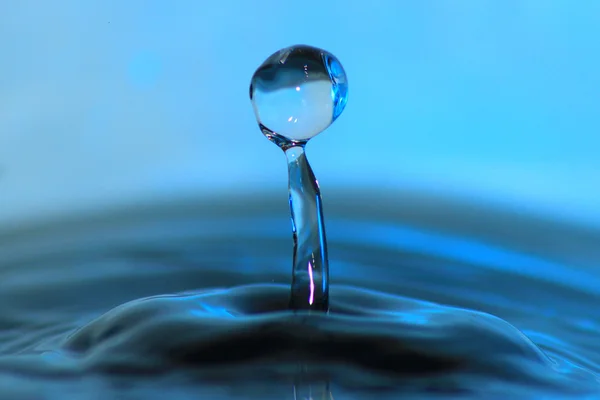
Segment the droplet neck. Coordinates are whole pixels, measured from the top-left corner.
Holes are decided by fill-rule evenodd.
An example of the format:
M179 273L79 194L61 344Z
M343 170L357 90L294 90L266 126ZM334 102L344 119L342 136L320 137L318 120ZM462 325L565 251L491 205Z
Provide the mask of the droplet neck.
M302 147L302 148L306 145L307 141L301 141L293 140L289 139L270 130L262 124L258 124L260 128L265 137L285 151L293 147Z
M285 151L288 163L289 183L289 197L294 245L291 296L290 307L294 310L310 310L327 311L329 306L329 274L327 246L320 190L316 179L306 157L303 144L289 147Z

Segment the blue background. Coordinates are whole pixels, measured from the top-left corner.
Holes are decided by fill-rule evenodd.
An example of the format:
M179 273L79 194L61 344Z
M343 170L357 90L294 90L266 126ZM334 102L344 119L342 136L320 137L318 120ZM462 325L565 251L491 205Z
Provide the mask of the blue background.
M600 145L600 2L564 0L440 1L357 0L333 1L220 0L40 1L0 1L0 222L4 227L61 213L103 208L109 205L163 200L182 196L229 195L233 192L256 192L272 188L286 189L285 156L259 133L248 97L248 83L255 68L273 51L299 42L325 48L340 58L349 77L349 99L347 109L331 128L308 144L309 157L325 195L339 187L371 188L375 194L399 189L434 192L592 224L600 223L599 149Z

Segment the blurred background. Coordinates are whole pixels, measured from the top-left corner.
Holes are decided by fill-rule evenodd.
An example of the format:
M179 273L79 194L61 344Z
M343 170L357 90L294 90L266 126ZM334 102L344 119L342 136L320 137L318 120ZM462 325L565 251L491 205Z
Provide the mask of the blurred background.
M249 79L257 66L277 49L302 42L329 50L341 60L349 77L349 104L339 120L308 145L309 157L325 195L339 187L364 188L374 194L399 190L431 192L594 225L600 224L599 148L600 144L600 1L518 0L488 1L306 0L299 2L272 0L210 0L46 1L0 1L0 226L4 228L74 212L192 196L227 196L276 188L285 194L287 176L284 155L258 131L248 96Z

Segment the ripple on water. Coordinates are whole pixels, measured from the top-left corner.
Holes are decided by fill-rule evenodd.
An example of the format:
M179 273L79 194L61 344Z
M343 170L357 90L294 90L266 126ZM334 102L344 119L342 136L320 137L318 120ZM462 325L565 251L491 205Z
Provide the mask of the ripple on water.
M598 327L596 274L589 268L572 268L555 248L545 254L523 240L513 247L509 237L473 241L469 235L415 221L379 221L367 212L351 220L344 214L328 219L332 276L330 315L288 311L289 289L281 265L289 265L289 240L286 222L260 213L255 217L198 213L186 209L180 215L151 213L135 218L101 219L102 223L68 226L39 233L3 238L11 250L1 250L3 289L0 293L0 389L12 398L64 398L64 393L79 393L81 399L100 393L146 398L208 396L212 398L234 397L281 398L307 385L349 398L376 392L382 398L441 396L518 396L536 398L582 398L598 391L599 349L595 339ZM546 226L545 238L561 233ZM522 230L534 232L533 224L523 224ZM535 226L536 239L545 230Z

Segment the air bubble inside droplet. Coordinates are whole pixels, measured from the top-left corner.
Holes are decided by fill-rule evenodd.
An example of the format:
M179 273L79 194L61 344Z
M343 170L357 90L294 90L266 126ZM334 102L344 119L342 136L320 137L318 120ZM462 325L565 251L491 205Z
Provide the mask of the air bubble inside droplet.
M293 142L304 142L326 129L341 113L345 107L347 96L347 78L341 63L331 54L324 50L309 46L299 45L280 50L272 55L257 69L252 78L250 94L257 120L267 130Z

